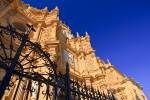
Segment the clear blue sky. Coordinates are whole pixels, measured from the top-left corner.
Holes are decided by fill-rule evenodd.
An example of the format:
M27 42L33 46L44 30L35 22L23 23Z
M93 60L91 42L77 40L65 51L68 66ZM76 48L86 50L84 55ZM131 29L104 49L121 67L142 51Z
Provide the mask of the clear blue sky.
M130 76L144 88L144 91L147 97L150 98L150 0L23 0L26 2L38 8L43 8L48 5L49 10L53 9L56 6L58 6L60 10L60 18L72 29L73 33L78 32L83 36L85 31L88 31L90 35L93 48L96 49L96 54L102 58L105 59L109 58L113 65L115 65L117 69L129 77Z

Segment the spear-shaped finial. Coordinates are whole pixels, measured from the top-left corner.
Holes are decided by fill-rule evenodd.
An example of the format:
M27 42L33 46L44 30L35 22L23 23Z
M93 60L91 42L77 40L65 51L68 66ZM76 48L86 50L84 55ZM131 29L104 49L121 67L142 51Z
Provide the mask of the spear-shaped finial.
M36 32L34 31L36 31L33 27L33 25L26 24L27 26L28 27L26 33L25 31L25 35L27 35L32 31Z

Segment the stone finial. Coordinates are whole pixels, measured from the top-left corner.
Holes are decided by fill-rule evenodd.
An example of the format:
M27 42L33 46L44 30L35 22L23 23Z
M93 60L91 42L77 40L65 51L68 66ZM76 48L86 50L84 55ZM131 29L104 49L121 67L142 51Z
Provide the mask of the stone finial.
M74 36L75 35L71 34L71 38L74 38Z
M57 5L53 10L58 12L56 13L59 13L59 9Z
M76 34L77 38L80 37L79 33L77 32Z
M89 36L88 32L85 32L85 36L88 37L89 37Z
M88 40L90 40L90 36L89 36L88 32L85 32L85 38Z
M47 12L48 12L48 7L46 6L43 10Z
M58 10L59 10L58 6L56 6L55 9Z
M50 12L53 16L54 15L58 16L59 14L59 8L57 6Z
M110 65L112 65L109 59L107 57L107 63Z

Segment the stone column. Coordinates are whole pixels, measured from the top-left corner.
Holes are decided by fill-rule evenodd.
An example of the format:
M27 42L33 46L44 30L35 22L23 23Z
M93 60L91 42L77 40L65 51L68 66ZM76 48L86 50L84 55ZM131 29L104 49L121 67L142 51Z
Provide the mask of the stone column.
M41 30L42 24L43 23L39 23L37 26L36 32L34 34L33 40L34 42L38 42L39 40Z

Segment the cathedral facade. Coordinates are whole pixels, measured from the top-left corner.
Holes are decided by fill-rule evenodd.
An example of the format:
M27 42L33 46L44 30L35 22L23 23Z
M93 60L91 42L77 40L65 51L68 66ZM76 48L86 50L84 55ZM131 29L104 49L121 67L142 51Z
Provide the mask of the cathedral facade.
M27 4L26 4L19 0L11 0L13 1L5 0L0 0L0 25L2 26L6 26L11 25L16 28L17 32L25 32L26 30L26 24L29 24L34 26L35 32L33 32L29 35L30 39L33 43L39 43L45 51L46 50L51 56L52 54L51 59L57 63L57 72L64 73L65 73L66 69L66 62L69 62L70 74L71 79L76 78L79 80L84 80L89 87L92 84L93 87L98 90L103 91L108 90L106 89L111 89L114 95L117 100L147 100L146 96L145 96L141 87L133 80L127 77L117 70L109 61L105 62L100 58L96 57L95 51L92 47L90 41L90 37L87 31L84 36L80 36L79 32L75 37L72 33L70 28L59 19L59 10L57 7L52 10L49 12L46 6L44 9L39 9L32 7ZM11 95L8 96L10 97L3 97L4 100L11 100ZM15 99L18 100L26 100L24 99ZM3 76L2 74L1 77Z

